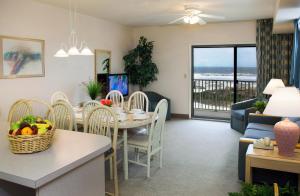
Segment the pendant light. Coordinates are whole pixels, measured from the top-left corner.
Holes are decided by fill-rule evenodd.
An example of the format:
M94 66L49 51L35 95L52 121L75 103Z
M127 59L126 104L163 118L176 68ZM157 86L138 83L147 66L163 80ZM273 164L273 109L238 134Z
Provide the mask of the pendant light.
M72 10L72 5L71 0L69 0L69 8L70 26L70 33L68 43L69 43L69 47L63 47L67 45L65 44L61 44L61 48L56 52L54 56L57 57L65 57L82 55L85 56L89 56L94 55L92 51L88 48L87 44L85 41L81 41L79 46L78 38L78 34L75 27L76 22L77 12L75 5L73 9Z

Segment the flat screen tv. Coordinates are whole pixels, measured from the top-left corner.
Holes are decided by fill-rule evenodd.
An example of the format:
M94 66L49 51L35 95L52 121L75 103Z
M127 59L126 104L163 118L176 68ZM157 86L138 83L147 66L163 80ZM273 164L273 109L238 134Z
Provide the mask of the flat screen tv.
M110 74L108 78L109 86L109 91L113 90L117 90L121 92L124 95L122 96L127 96L129 94L129 90L128 75L126 74Z

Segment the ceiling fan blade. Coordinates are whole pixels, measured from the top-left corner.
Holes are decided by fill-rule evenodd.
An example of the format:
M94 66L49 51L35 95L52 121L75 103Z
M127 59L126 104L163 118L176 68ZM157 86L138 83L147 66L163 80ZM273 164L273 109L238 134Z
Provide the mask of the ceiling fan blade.
M176 23L181 20L183 20L185 16L178 18L168 23L168 24L172 24Z
M198 24L203 25L207 23L206 21L201 18L199 18L199 20Z
M225 19L225 17L221 16L214 15L202 14L198 14L198 16L207 18L218 19Z

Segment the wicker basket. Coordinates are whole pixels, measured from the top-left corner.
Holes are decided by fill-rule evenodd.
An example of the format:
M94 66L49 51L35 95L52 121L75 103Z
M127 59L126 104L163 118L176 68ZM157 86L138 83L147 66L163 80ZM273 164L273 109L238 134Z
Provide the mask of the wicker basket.
M47 149L51 146L52 141L55 130L55 122L54 111L52 107L48 104L42 101L38 100L23 100L16 102L12 107L12 114L14 111L14 109L17 113L18 104L23 105L25 103L30 105L32 113L32 115L35 115L33 111L33 105L35 105L42 106L47 109L46 113L44 114L49 118L47 119L51 119L52 125L52 129L48 131L44 134L38 135L19 135L15 136L11 135L8 135L8 139L10 144L10 149L13 153L20 154L25 154L38 152L43 151ZM8 122L11 123L13 122Z

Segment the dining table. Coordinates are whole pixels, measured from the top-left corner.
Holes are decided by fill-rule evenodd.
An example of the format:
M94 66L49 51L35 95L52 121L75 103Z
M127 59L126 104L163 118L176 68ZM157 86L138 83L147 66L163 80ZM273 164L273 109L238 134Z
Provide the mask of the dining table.
M124 177L125 180L128 180L128 131L130 131L140 127L145 127L150 124L151 124L152 120L153 112L144 112L144 114L148 117L146 118L140 119L136 119L134 118L135 114L129 112L124 113L126 114L126 119L120 119L118 122L118 131L122 132L123 139L124 145L123 161ZM84 124L83 113L83 112L82 108L74 108L75 117L76 119L76 123L82 125Z

